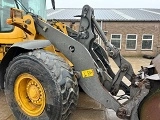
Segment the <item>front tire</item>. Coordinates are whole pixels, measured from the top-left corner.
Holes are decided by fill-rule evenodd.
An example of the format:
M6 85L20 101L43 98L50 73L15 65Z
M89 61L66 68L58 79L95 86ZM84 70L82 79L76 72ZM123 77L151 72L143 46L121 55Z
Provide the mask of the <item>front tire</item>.
M60 57L52 53L41 50L35 50L35 51L19 55L11 61L6 71L5 78L5 93L7 100L16 119L21 120L64 120L68 119L71 112L73 111L77 104L78 96L79 92L77 80L73 74L72 68Z

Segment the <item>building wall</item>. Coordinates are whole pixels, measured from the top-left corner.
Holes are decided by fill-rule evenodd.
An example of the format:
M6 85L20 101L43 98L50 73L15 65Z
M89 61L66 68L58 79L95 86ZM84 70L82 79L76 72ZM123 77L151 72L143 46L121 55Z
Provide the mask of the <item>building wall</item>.
M140 56L147 55L156 56L159 52L160 54L160 22L104 22L103 20L102 25L102 27L103 31L107 31L107 35L106 36L109 41L111 38L111 34L122 34L121 44L121 48L120 51L123 56ZM149 34L153 35L153 45L152 50L142 50L142 38L143 34ZM136 50L127 50L126 47L126 40L127 34L136 34L137 36L137 46ZM77 32L79 27L79 22L76 22L75 24L76 26ZM64 22L65 24L69 26L69 24L72 22ZM99 24L101 25L100 21Z
M160 46L160 22L103 22L103 30L108 31L107 35L107 39L110 40L111 38L111 34L122 34L121 49L121 54L125 56L138 56L149 55L154 56L159 52L160 54L160 48L156 48ZM136 50L126 50L126 38L127 34L137 34L137 46ZM143 34L152 34L153 36L153 46L152 50L142 50L142 38Z

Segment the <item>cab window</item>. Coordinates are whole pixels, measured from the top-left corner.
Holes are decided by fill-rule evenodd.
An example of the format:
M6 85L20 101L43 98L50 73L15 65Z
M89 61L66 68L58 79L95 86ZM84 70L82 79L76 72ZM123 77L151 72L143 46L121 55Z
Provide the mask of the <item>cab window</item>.
M13 7L14 7L14 0L0 0L0 32L8 32L12 30L13 28L13 26L11 25L6 24L6 20L10 17L10 8Z

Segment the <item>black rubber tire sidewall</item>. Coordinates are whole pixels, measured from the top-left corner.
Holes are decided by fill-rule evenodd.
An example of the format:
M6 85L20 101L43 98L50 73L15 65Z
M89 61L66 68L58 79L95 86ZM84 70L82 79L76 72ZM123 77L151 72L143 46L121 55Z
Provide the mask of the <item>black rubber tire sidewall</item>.
M43 62L32 56L24 55L20 55L22 56L19 56L12 61L9 66L6 73L5 93L9 104L15 116L18 120L60 120L61 118L62 107L61 92L60 94L61 89L59 85L56 81L56 76L52 73L51 72ZM17 77L23 73L29 73L37 78L45 89L46 97L46 104L44 112L39 116L37 117L33 117L29 116L22 111L16 101L14 97L14 84ZM55 65L58 66L58 64Z

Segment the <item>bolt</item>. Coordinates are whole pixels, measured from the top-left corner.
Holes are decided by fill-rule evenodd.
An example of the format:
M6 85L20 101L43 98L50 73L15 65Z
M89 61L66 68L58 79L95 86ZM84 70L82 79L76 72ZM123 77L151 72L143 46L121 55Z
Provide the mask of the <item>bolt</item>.
M29 82L28 85L29 86L33 83Z
M75 51L75 47L73 46L69 46L69 50L73 53Z
M76 71L75 70L74 74L77 79L79 79L81 76L80 72Z
M27 24L30 25L31 24L31 20L29 19L25 20L27 21L23 21Z
M127 116L127 112L126 108L122 107L121 108L120 107L116 113L117 116L121 119L125 119Z
M127 70L128 69L128 65L127 64L123 64L121 67L121 71L123 72Z
M110 51L109 54L110 57L113 57L114 56L114 52L112 51Z

